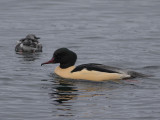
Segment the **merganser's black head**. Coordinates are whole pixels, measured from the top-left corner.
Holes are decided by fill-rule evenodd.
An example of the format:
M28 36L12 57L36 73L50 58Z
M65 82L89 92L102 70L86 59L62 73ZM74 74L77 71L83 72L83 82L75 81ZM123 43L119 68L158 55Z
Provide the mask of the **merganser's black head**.
M55 51L51 60L47 62L41 64L41 66L45 64L49 64L60 63L60 67L63 68L67 68L74 65L76 61L77 57L76 53L75 53L72 51L66 48L62 48L58 49Z

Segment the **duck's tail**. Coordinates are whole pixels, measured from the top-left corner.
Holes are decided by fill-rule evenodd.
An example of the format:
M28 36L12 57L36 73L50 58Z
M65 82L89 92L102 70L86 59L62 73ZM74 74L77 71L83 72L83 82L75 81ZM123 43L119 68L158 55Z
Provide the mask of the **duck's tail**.
M133 71L128 71L127 73L129 74L131 78L142 77L149 77L149 76L144 74Z

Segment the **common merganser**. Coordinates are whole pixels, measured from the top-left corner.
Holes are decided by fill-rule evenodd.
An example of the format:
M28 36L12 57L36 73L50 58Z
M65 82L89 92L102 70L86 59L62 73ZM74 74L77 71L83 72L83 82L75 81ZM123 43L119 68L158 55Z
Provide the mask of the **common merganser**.
M60 65L59 66L55 68L54 73L63 78L72 79L78 79L96 81L115 80L119 80L129 78L133 78L139 75L139 73L132 71L123 70L119 68L107 66L106 65L94 63L84 64L78 66L74 66L77 59L77 54L72 51L66 48L59 48L61 49L57 49L54 53L52 59L47 62L42 63L41 66L45 64L49 64L60 63Z
M42 44L37 40L41 38L37 37L33 34L30 34L26 36L27 37L22 39L18 41L17 42L17 46L16 44L15 51L18 52L42 52Z

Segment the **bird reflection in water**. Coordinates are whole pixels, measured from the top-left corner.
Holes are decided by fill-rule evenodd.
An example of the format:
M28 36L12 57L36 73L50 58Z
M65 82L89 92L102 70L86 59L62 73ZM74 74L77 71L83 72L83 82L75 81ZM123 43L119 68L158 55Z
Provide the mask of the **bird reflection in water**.
M16 53L18 56L18 58L22 58L23 61L34 61L40 58L41 53Z
M106 93L105 91L116 89L118 85L117 83L107 82L108 83L102 82L94 82L78 80L63 79L59 77L57 77L54 73L52 77L54 78L53 80L53 84L51 88L51 93L49 93L49 96L52 101L53 107L53 111L54 115L59 116L72 116L77 115L78 111L76 107L75 108L77 102L82 100L88 102L88 99L94 99L94 97L97 97L104 96L104 98L108 97L109 96L104 93Z
M77 98L78 94L77 92L78 92L77 88L73 84L62 79L57 77L54 77L54 81L53 81L54 83L51 89L51 93L49 93L50 98L51 98L54 110L53 111L54 115L59 116L74 116L74 109L73 104Z
M56 77L57 78L53 79L59 82L58 86L56 86L53 88L53 92L49 94L51 95L50 96L54 99L56 100L53 100L59 103L63 103L70 100L76 99L78 95L76 92L79 91L75 88L77 87L75 86L70 82L68 82L60 78Z
M75 80L65 79L58 77L54 74L54 82L57 81L58 83L58 85L54 86L52 89L52 93L50 93L51 96L54 100L55 101L59 103L63 103L68 101L71 100L75 100L81 97L87 97L102 96L106 94L102 94L102 91L106 91L116 89L119 83L119 81L105 82L94 82L83 80Z

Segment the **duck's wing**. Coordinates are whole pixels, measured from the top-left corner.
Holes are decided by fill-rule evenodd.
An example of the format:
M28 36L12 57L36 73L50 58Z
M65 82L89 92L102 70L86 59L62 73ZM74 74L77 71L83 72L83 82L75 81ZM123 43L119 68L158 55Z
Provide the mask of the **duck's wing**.
M88 64L83 64L78 66L73 70L72 71L72 72L76 72L80 71L84 69L86 69L90 71L93 71L91 70L96 71L102 72L113 73L124 73L124 71L122 71L122 69L114 67L107 66L102 64L90 63Z

